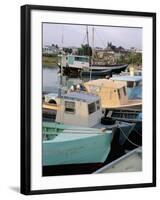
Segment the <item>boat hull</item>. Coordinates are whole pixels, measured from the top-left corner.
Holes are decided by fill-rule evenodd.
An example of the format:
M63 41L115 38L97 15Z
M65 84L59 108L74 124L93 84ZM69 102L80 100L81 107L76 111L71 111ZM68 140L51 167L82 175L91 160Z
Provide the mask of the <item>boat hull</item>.
M106 159L110 151L112 136L112 132L107 132L109 133L94 134L96 133L92 134L66 133L61 133L51 140L49 140L43 141L43 166L59 165L72 164L96 163L103 163Z
M96 66L88 67L88 69L93 69L91 70L95 71L95 73L96 75L96 71L108 70L112 73L110 74L119 73L126 70L128 66L127 64L123 65L114 65L108 66L110 65L102 66ZM69 66L63 66L63 75L65 75L69 77L80 77L81 74L83 70L83 67ZM103 72L101 75L104 74Z

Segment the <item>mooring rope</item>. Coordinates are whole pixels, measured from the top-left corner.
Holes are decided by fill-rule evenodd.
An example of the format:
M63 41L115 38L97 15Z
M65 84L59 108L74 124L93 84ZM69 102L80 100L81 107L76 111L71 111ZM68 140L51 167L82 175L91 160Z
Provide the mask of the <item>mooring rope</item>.
M134 130L138 135L142 137L142 133L141 135L135 128Z
M120 130L128 142L129 142L133 145L137 147L139 147L141 146L131 141L125 134L123 130L119 127ZM134 128L132 127L131 127L130 131Z

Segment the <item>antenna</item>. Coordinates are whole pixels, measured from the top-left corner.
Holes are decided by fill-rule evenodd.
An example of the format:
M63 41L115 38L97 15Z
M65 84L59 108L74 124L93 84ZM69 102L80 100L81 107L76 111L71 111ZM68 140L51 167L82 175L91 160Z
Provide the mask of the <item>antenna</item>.
M88 26L86 26L86 28L87 40L88 48L89 46L89 39L88 30Z
M63 42L64 38L63 33L64 29L63 31L63 24L62 27L62 36L61 41L62 47L63 49L63 44L64 40Z

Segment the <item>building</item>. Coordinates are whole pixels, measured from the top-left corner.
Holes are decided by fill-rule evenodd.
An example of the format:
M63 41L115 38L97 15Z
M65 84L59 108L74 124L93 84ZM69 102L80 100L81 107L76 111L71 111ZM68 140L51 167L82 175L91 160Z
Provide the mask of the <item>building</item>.
M53 44L51 45L45 45L43 49L43 54L58 54L59 50L58 46Z

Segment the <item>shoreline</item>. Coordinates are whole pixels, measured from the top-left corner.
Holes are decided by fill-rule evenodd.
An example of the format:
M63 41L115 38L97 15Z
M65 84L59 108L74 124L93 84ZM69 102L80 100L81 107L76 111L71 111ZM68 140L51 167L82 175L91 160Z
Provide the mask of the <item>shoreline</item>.
M42 65L43 67L52 68L58 67L58 56L46 57L48 56L43 56L42 59Z

